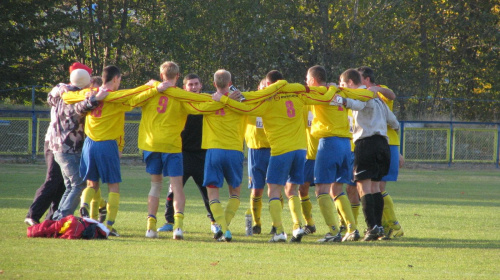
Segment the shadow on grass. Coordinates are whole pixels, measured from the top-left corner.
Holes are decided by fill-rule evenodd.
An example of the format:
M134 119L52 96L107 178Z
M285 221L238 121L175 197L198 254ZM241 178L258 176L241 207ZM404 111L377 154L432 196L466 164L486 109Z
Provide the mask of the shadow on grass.
M456 200L445 200L447 199L433 201L428 199L429 198L419 200L415 199L401 199L397 198L393 200L395 204L414 204L423 205L427 204L447 206L471 206L476 207L479 205L482 207L500 207L500 203L496 202L482 201L471 201L466 199L462 200L454 199Z

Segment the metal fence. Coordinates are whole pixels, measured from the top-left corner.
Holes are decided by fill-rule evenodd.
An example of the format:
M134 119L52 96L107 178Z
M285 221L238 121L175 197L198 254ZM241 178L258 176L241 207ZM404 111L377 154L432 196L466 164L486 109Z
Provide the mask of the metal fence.
M401 123L400 137L401 141L400 151L404 156L406 161L415 162L456 163L460 162L481 163L494 163L498 168L499 164L500 128L500 100L492 100L398 97L394 104L394 111ZM35 108L35 103L42 103L45 99L50 88L38 86L28 86L0 91L4 96L4 101L8 98L11 102L15 97L23 97L18 100L27 100L31 95L31 103L24 104L30 106L32 110L0 110L0 155L21 155L30 156L34 159L38 155L43 155L44 138L49 122L49 111L44 108L39 110ZM137 147L137 141L140 113L126 113L124 156L138 156L142 153ZM458 109L478 108L494 122L458 122L456 116L467 117L466 113ZM484 119L476 113L470 119ZM436 120L450 120L448 121L429 121L429 119ZM410 117L419 121L408 120Z
M500 123L460 122L426 121L401 121L400 138L401 142L400 151L408 162L451 163L467 162L472 163L493 163L499 166ZM0 110L0 155L25 155L34 158L38 155L43 155L44 138L49 124L48 111L34 111L32 117L1 117L5 110ZM141 152L137 146L137 142L140 114L136 113L126 113L124 156L140 156ZM12 111L12 112L23 113L22 111Z

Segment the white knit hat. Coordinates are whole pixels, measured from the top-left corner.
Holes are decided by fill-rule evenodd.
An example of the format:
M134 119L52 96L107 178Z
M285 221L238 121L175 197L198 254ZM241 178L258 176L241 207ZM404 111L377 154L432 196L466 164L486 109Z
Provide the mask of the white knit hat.
M84 88L88 86L90 83L91 78L90 77L89 73L85 70L81 69L76 69L71 72L70 77L70 81L72 85L80 88Z

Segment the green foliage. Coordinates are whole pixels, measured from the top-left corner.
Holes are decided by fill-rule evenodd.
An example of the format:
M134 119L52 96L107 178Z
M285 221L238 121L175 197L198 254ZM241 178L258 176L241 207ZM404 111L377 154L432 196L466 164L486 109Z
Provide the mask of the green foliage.
M366 65L376 68L378 82L389 85L399 96L500 100L498 72L498 54L500 8L494 0L453 1L431 0L405 1L360 0L350 1L345 0L225 1L122 0L70 1L10 1L1 2L0 29L1 40L0 73L0 89L31 85L49 85L68 80L67 68L74 60L89 64L98 76L103 66L113 64L119 66L124 74L123 87L134 87L152 78L159 79L158 66L167 59L180 63L182 74L197 72L201 77L207 90L212 90L212 74L219 68L229 69L234 77L234 83L241 89L255 89L260 79L272 68L283 72L288 81L302 82L308 67L317 64L324 65L328 69L330 81L338 81L338 75L346 69ZM484 103L480 106L455 106L453 113L461 119L496 120L500 118L497 103ZM402 106L398 117L412 116L422 119L430 113L426 111L409 103ZM448 115L448 112L432 111L436 115ZM8 93L1 93L0 98L11 97Z

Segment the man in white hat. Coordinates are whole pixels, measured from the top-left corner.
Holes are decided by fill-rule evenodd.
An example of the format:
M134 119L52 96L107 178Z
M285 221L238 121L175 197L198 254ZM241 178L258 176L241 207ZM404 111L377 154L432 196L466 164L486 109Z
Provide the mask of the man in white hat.
M52 135L49 139L49 148L53 151L55 160L60 166L66 189L59 204L59 206L52 219L57 220L74 213L79 203L81 194L86 185L86 181L79 175L80 158L84 140L84 129L85 113L94 109L99 105L99 100L103 99L107 96L107 92L97 95L90 95L84 100L78 103L70 105L64 103L61 97L62 91L77 91L89 86L91 82L90 74L85 69L75 69L70 73L70 85L60 84L51 91L48 96L48 102L54 109L56 121L51 123Z

